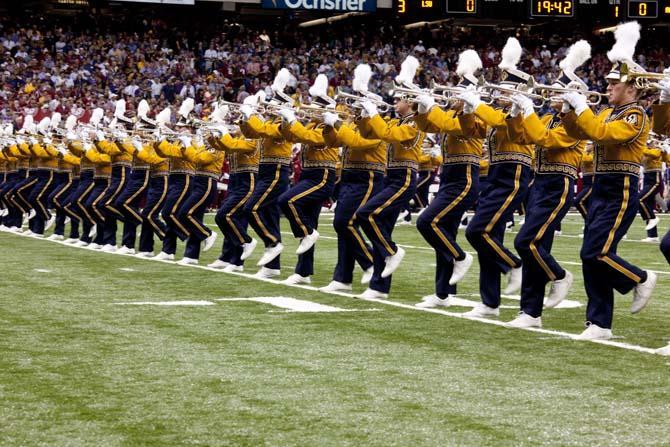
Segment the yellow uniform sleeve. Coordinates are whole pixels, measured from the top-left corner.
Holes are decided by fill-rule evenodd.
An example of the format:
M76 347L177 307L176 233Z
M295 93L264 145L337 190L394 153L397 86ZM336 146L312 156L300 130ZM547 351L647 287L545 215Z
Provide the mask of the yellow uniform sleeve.
M30 146L26 143L22 143L18 145L18 147L19 151L25 156L30 157L34 155L30 149Z
M68 144L68 149L70 152L76 156L82 157L84 152L83 145L81 142L77 141L73 141Z
M19 149L17 145L11 145L6 149L6 153L11 156L15 158L23 158L25 157Z
M321 146L325 144L323 133L322 129L310 129L306 128L303 124L298 121L294 121L288 128L288 131L295 142L317 146Z
M663 135L670 135L670 103L666 104L656 104L652 105L652 128L653 132Z
M100 164L104 164L111 163L111 158L109 155L100 153L94 145L93 147L85 152L85 158L93 163Z
M105 154L112 156L119 155L121 152L115 143L111 142L107 140L102 140L104 141L99 141L95 143L96 148L100 153Z
M442 165L443 163L443 157L441 153L440 155L436 156L432 156L432 161L433 167L438 167Z
M342 125L336 132L336 139L341 145L346 146L350 149L355 150L368 150L376 148L383 142L378 139L367 139L361 136L358 132L354 131L351 127ZM329 144L329 146L335 146L338 144Z
M654 160L660 160L662 157L663 153L660 149L646 148L645 148L643 152L643 155L648 158Z
M68 152L66 152L66 153L62 155L62 160L72 165L79 165L81 161L80 157L75 156Z
M474 113L478 118L482 120L485 124L491 127L500 127L508 125L506 122L507 114L499 110L495 109L490 106L486 104L480 104L476 109Z
M181 145L171 143L166 140L162 140L162 141L154 146L155 149L158 154L163 157L179 158L183 158L183 149Z
M458 116L459 125L461 126L461 129L464 137L477 138L481 139L486 137L487 131L487 125L480 119L474 114L462 114Z
M576 125L594 142L605 145L610 144L625 143L633 140L643 131L646 118L642 112L638 110L633 110L625 116L625 118L609 122L605 122L601 115L595 116L590 109L587 109L576 118Z
M183 149L183 158L187 160L192 163L196 163L199 153L206 150L204 147L189 145L189 146Z
M560 125L552 129L547 129L547 121L551 119L550 114L542 120L534 113L522 120L522 125L525 131L525 134L529 141L533 143L548 149L558 149L571 147L578 143L580 140L573 137L568 134L564 126Z
M584 152L582 156L582 163L593 163L594 159L593 153L591 152Z
M456 115L456 112L452 110L445 111L435 105L427 114L417 114L414 119L419 130L429 133L438 133L442 132L454 135L462 135L462 131L460 123Z
M246 138L233 137L229 134L224 134L219 140L220 143L226 151L233 152L253 152L257 147L257 142L254 140L244 139Z
M252 115L247 121L246 123L252 131L261 136L271 138L280 139L285 138L281 131L281 123L273 123L261 120L258 116Z
M208 165L213 163L219 160L222 154L218 153L213 153L206 150L202 150L197 156L195 162L202 165Z
M117 143L117 145L120 150L131 155L134 155L137 151L136 149L130 140L124 140Z
M31 150L34 155L40 158L47 159L52 157L46 152L46 150L39 144L35 144L31 145Z
M50 158L58 158L60 154L56 148L51 144L47 144L44 148L44 150L48 153Z
M166 159L158 155L154 149L152 145L144 145L143 150L136 153L137 158L146 163L153 165L159 164L166 161Z
M387 142L395 142L400 143L414 140L416 138L419 131L417 128L407 125L390 125L378 114L366 120L373 134L380 139Z

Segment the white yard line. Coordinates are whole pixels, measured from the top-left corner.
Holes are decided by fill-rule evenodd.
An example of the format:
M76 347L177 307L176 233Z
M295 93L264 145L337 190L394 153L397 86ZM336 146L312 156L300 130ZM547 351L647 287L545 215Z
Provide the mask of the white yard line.
M224 272L220 270L198 265L188 265L183 267L194 268L243 277L266 282L287 287L291 287L350 298L356 298L366 301L408 310L448 316L454 318L458 318L498 326L505 327L505 322L497 320L469 317L462 313L438 309L417 308L413 305L387 300L375 299L362 299L351 293L333 292L321 292L315 286L301 285L287 285L278 280L263 278L258 278L251 274L239 272ZM612 340L588 340L594 343L647 354L657 354L655 349ZM562 338L575 340L578 334L571 333L546 329L532 328L525 328L521 329L513 328L505 328L511 330L523 330ZM132 256L134 259L178 265L173 261L165 261L155 260L148 258L139 258L133 255L99 252L105 254L121 256ZM83 247L75 247L69 244L65 244L61 241L50 241L67 247L76 248L85 248Z

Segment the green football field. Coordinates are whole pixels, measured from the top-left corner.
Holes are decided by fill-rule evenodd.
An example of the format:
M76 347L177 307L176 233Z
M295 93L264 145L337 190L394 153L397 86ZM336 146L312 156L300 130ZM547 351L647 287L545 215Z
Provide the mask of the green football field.
M395 240L407 248L407 256L394 276L390 302L364 301L343 295L324 294L311 287L292 287L250 278L262 251L260 245L241 275L92 251L1 232L2 262L0 306L0 446L499 446L670 445L670 358L651 353L670 339L670 268L654 244L638 242L644 237L643 222L638 218L618 250L624 257L660 274L651 304L640 315L629 314L630 296L618 296L614 328L616 339L608 344L575 341L568 337L583 330L585 295L579 261L581 217L569 215L554 245L554 255L576 276L570 299L576 307L547 310L542 331L517 330L458 316L469 307L452 307L434 312L414 308L414 304L433 291L434 255L413 226L397 226ZM328 284L336 260L336 241L329 214L321 218L314 287ZM282 279L292 273L297 245L284 221L285 238ZM460 299L478 301L477 262L459 286ZM499 322L513 319L518 309L518 299L506 298ZM214 260L220 248L220 238L215 249L202 255L201 267ZM670 219L662 215L660 234L670 227ZM458 239L471 251L462 233ZM365 289L356 282L355 294ZM513 233L505 237L511 247ZM206 223L215 226L211 214Z

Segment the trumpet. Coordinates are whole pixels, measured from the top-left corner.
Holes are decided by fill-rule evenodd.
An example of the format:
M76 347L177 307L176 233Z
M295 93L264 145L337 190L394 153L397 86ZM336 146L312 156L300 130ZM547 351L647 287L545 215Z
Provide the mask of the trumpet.
M450 99L448 96L442 93L438 93L432 90L428 90L416 89L408 88L401 85L397 85L389 93L393 96L406 101L411 102L417 102L419 97L424 96L429 96L433 98L436 102L446 102Z
M478 86L478 89L483 96L490 98L491 102L497 99L509 99L509 97L516 94L520 94L526 96L532 100L533 100L535 108L542 108L544 105L547 99L542 95L530 92L530 89L534 88L534 85L530 82L526 85L526 89L519 89L512 87L503 86L498 84L494 84L484 81L482 77Z
M349 107L355 109L362 109L361 103L366 100L371 102L376 105L380 113L388 113L393 107L392 105L385 102L377 95L368 92L359 94L350 94L338 88L335 98L338 101L340 101Z
M337 114L341 119L345 120L351 118L351 114L345 111L322 107L314 105L301 105L296 111L296 117L301 120L308 119L313 119L322 120L323 115L328 112Z
M627 64L622 64L620 71L621 77L627 77L628 81L633 83L636 88L642 90L648 90L652 89L657 90L660 88L659 81L670 80L670 76L664 73L658 73L642 71L640 72L629 69Z
M602 98L608 96L605 94L593 91L587 91L576 88L564 87L557 87L549 85L541 85L534 85L534 90L540 91L542 96L549 102L561 102L562 100L559 95L566 93L576 92L585 95L587 98L587 104L590 106L596 106L600 104L602 100Z

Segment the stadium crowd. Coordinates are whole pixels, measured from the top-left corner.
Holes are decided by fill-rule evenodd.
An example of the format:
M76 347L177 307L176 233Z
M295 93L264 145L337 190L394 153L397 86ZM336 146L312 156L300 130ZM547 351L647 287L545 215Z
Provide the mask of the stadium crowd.
M158 19L84 17L64 24L53 18L43 18L24 23L7 20L0 22L0 50L3 54L0 66L1 99L7 106L0 111L2 120L19 120L24 114L34 114L43 108L66 115L73 111L79 116L98 105L110 112L116 99L125 97L130 111L142 97L151 101L153 110L177 104L186 97L194 97L200 114L207 114L209 105L217 98L238 102L268 85L280 67L287 67L296 78L295 90L298 97L307 96L307 90L318 73L325 73L332 87L349 87L354 66L364 61L376 68L371 90L386 93L392 89L392 83L405 56L412 53L421 60L422 70L417 78L420 85L428 86L431 80L445 84L455 84L458 78L454 72L459 52L467 48L476 49L482 57L485 78L495 81L502 42L510 30L467 28L448 26L407 30L369 19L344 25L329 25L328 30L287 26L273 26L271 33L262 28L249 28L233 23L205 26L192 30ZM558 71L557 66L569 46L581 37L579 33L563 36L518 30L525 49L520 67L542 84ZM604 75L611 66L603 51L594 51L594 57L578 73L593 89L604 91ZM666 47L642 46L638 62L651 71L662 71L667 55ZM611 38L588 35L593 46L606 48Z

